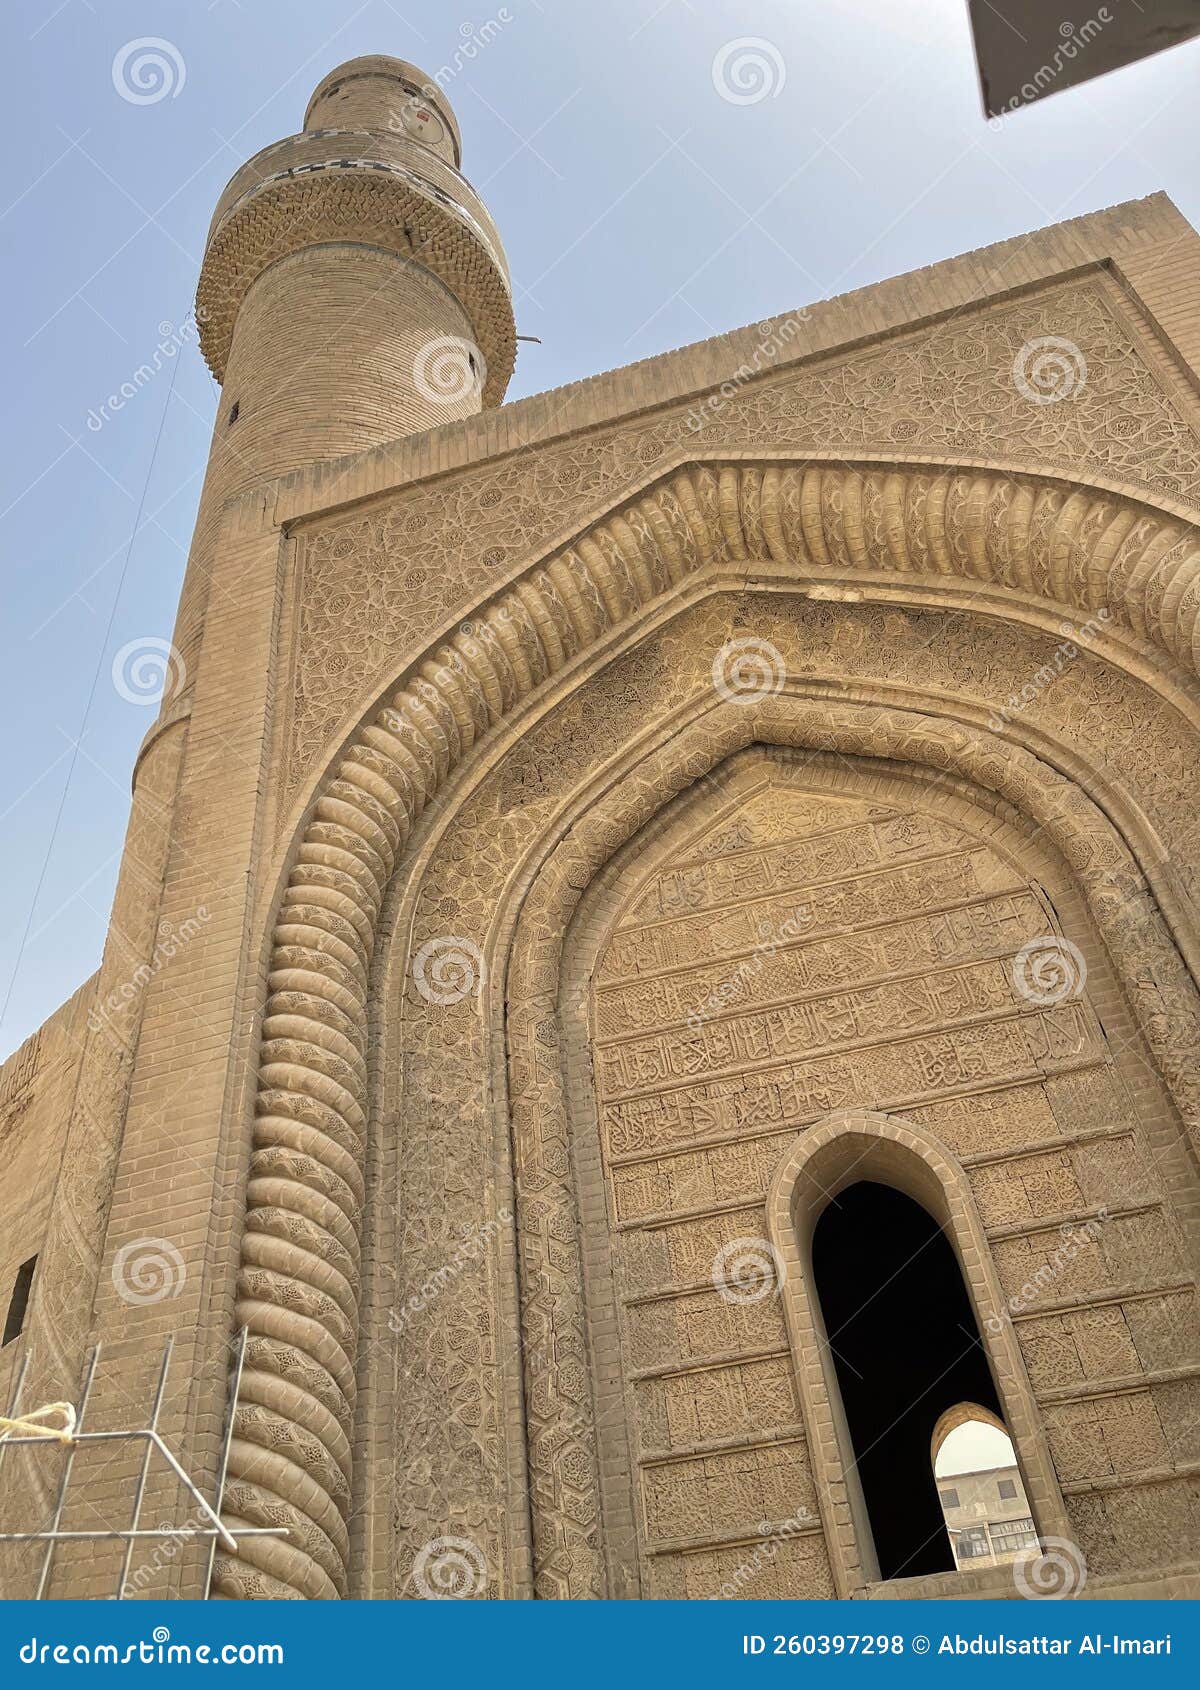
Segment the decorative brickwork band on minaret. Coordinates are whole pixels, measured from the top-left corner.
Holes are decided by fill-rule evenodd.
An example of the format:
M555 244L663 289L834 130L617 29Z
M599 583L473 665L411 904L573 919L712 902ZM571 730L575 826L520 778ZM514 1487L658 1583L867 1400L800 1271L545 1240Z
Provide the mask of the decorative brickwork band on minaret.
M188 683L194 677L219 512L228 499L267 480L467 416L501 402L513 368L516 342L506 258L498 235L482 202L459 172L460 140L454 114L441 91L413 66L392 57L368 56L341 65L320 82L310 102L303 132L261 150L234 175L215 209L197 292L197 319L202 350L223 391L174 639Z

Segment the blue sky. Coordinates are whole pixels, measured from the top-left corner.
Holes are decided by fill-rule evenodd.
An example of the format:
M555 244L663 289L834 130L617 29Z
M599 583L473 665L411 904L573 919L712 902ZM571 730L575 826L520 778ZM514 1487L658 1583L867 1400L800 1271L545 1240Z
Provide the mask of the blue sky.
M118 415L100 414L104 400L186 322L211 209L229 174L256 149L299 128L309 91L334 64L362 52L392 52L434 71L489 22L500 25L448 88L464 133L464 171L484 194L505 239L514 277L519 331L543 341L524 348L510 397L520 397L1055 221L1162 188L1200 224L1200 43L1194 43L988 126L981 116L963 0L605 0L477 0L361 0L10 0L4 11L9 149L0 213L6 283L3 331L8 372L0 495L3 803L0 807L0 1056L15 1048L98 964L128 813L130 767L155 710L113 686L113 658L130 641L170 637L217 393L191 341ZM171 92L148 104L121 97L113 67L127 43L152 35L171 43ZM730 101L718 86L728 43L754 36L769 84L761 99Z

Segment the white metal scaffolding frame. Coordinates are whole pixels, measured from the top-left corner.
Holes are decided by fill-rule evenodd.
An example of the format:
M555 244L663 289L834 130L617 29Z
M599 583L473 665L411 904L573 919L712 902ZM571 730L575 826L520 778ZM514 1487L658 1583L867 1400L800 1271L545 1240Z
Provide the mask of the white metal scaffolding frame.
M35 1599L45 1598L57 1545L72 1541L125 1541L125 1548L115 1599L125 1599L135 1545L146 1540L207 1541L209 1545L205 1582L205 1596L210 1589L217 1544L236 1555L239 1538L254 1536L286 1537L286 1527L239 1527L235 1535L220 1520L248 1332L244 1327L237 1336L214 1499L210 1505L157 1430L175 1338L166 1339L148 1425L104 1431L85 1431L85 1418L102 1346L97 1342L90 1357L78 1406L72 1413L70 1404L53 1405L66 1413L63 1428L37 1424L33 1415L21 1416L20 1403L29 1357L23 1360L6 1418L9 1428L0 1432L0 1465L9 1447L38 1445L51 1448L66 1446L50 1525L41 1531L0 1533L0 1543L39 1543L44 1545ZM139 1440L145 1442L128 1526L73 1530L62 1528L78 1447L83 1444L128 1442ZM141 1513L152 1461L156 1450L198 1507L201 1522L154 1528L141 1528ZM14 1433L12 1423L20 1423L32 1429Z

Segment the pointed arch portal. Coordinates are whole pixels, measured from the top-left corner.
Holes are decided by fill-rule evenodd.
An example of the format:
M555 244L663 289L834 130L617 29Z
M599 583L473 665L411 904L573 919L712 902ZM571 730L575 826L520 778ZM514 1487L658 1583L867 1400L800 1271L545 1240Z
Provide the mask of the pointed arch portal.
M264 958L268 980L237 1319L251 1328L227 1511L250 1521L287 1519L287 1544L258 1540L254 1569L218 1559L217 1588L230 1594L346 1595L355 1484L360 1258L374 1101L369 1083L375 937L412 835L435 838L442 820L421 820L432 797L462 778L436 808L452 826L455 806L488 765L470 747L495 729L494 761L518 743L534 693L547 713L644 636L723 590L722 568L802 578L801 598L842 596L842 583L871 573L891 576L890 601L965 605L982 622L1037 626L1066 609L1111 610L1129 665L1143 676L1168 656L1191 667L1200 608L1200 572L1190 529L1161 512L1103 490L981 472L864 464L690 466L596 525L482 605L478 619L408 668L388 702L373 707L308 794L286 859ZM1176 1008L1169 1030L1144 997L1132 999L1147 1042L1183 1113L1193 1125L1200 1101L1186 1072L1195 996L1160 910L1182 949L1193 941L1150 848L1153 831L1120 791L1109 791L1105 815L1088 794L1103 783L1078 748L1055 749L1049 763L1009 724L997 754L985 713L959 707L936 689L856 689L854 696L781 675L779 687L750 703L686 696L671 721L648 728L638 759L660 764L658 793L641 818L698 778L720 758L758 739L928 764L949 780L976 780L1072 851L1072 838L1089 840L1072 860L1113 960L1135 967L1144 957ZM940 1223L970 1289L1006 1422L1011 1428L1042 1530L1066 1529L981 1231L915 1175L895 1184ZM560 1569L545 1594L594 1594L596 1556L586 1533L576 1534L570 1510L585 1511L590 1455L566 1446L547 1419L547 1471L538 1475L530 1530L557 1518L555 1554L533 1563ZM645 806L643 792L603 814L615 774L584 795L566 790L539 849L550 862L564 834L593 840L557 897L557 944L573 904ZM870 1528L842 1449L816 1436L812 1455L835 1585L843 1595L871 1574ZM808 1426L824 1427L838 1392L813 1376L809 1327L791 1334ZM553 1405L559 1382L580 1372L574 1351L532 1350L529 1403ZM523 908L515 904L483 931L493 980ZM555 1238L551 1282L575 1244ZM510 1086L519 1150L521 1065ZM513 1051L528 1005L509 1007ZM532 1468L543 1462L538 1425L529 1429ZM512 870L523 898L540 870ZM790 1327L800 1319L790 1278L784 1296Z

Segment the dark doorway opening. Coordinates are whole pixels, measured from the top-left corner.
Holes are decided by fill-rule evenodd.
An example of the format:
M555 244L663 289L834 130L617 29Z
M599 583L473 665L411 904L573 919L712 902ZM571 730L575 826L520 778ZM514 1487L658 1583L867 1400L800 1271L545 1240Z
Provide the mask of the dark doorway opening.
M864 1180L846 1187L823 1211L813 1234L813 1273L882 1578L916 1577L956 1568L930 1460L931 1437L942 1413L966 1400L1003 1415L971 1304L952 1246L932 1216L911 1198L888 1186Z
M23 1331L37 1260L36 1254L20 1265L17 1271L6 1317L3 1339L4 1346L13 1341Z

